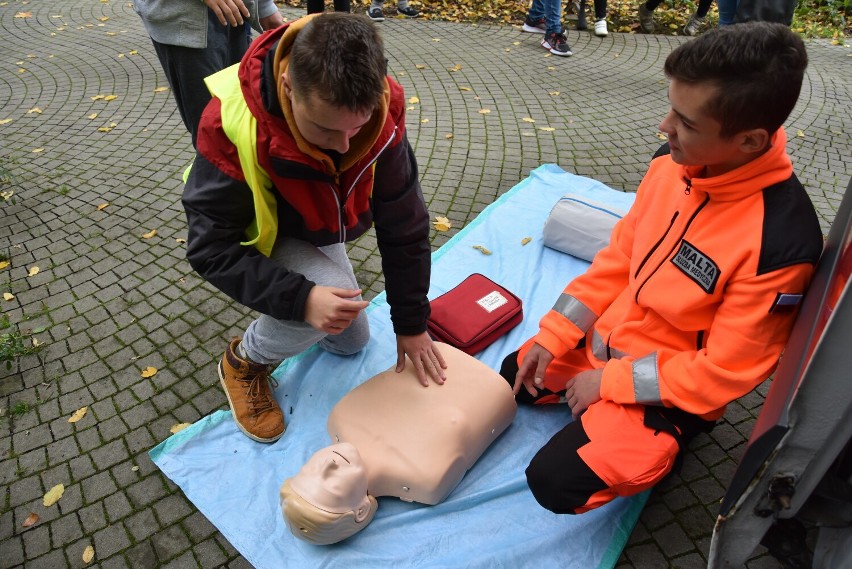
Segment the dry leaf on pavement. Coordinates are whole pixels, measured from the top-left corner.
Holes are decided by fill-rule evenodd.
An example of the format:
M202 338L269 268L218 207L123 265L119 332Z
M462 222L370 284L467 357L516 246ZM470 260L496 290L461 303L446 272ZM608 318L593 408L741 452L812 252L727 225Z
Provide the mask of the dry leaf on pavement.
M86 415L88 407L84 406L73 413L71 417L68 420L69 423L75 423L82 419Z
M64 485L60 483L51 488L43 497L43 506L48 507L56 503L62 496L64 492Z
M487 255L491 255L491 251L484 247L484 246L479 245L475 245L471 247L480 251L482 254Z
M30 277L34 276L38 274L40 270L38 266L31 266L28 272L28 277Z
M30 527L37 523L41 519L35 512L30 512L29 514L22 524L22 527Z
M152 377L157 374L158 370L157 368L149 366L150 367L147 367L141 371L141 376L144 378L148 378Z
M91 562L94 558L95 554L94 548L90 545L85 548L82 557L83 562L87 564Z
M157 235L157 231L158 230L154 229L149 232L142 235L142 238L147 239L149 239Z
M175 434L183 430L191 425L191 423L181 423L173 425L170 429L171 434Z
M530 237L526 237L521 240L521 245L524 246L532 241L532 238Z

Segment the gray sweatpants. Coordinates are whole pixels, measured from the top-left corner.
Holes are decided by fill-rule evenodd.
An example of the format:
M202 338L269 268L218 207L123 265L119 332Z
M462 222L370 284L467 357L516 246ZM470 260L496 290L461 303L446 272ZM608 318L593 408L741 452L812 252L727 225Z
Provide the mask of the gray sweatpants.
M353 323L339 335L329 335L314 328L306 322L279 320L263 314L248 326L242 341L242 346L250 360L258 363L271 364L303 352L315 344L332 353L343 355L349 355L360 351L369 341L369 328L366 314L362 311ZM324 247L317 247L304 241L285 237L277 242L269 258L300 274L319 285L353 289L359 288L344 244L337 244Z

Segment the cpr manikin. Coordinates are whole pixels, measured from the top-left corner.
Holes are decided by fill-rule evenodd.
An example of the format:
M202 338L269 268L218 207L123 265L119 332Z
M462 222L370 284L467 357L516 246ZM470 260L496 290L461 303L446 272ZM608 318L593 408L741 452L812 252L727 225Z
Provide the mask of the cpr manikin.
M517 408L510 386L499 374L478 360L446 344L440 344L439 348L447 364L445 384L422 387L409 363L401 374L392 368L373 377L351 391L332 409L327 425L333 444L316 452L296 475L284 482L279 493L284 517L292 533L301 539L318 544L336 543L360 531L372 520L377 508L376 496L395 496L403 500L432 505L439 503L456 487L466 472L513 420Z

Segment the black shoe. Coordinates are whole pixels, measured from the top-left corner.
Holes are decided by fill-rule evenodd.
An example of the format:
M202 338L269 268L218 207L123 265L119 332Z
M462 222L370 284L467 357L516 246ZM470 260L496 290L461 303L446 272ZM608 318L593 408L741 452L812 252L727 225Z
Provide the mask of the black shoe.
M368 17L372 20L376 22L381 22L385 20L382 9L380 8L370 8L367 12Z
M397 8L398 13L408 18L415 18L419 17L420 13L419 11L409 6L403 8Z
M541 46L550 51L551 54L562 56L571 56L572 52L567 42L567 39L564 33L558 33L552 32L545 35L544 39L541 42Z

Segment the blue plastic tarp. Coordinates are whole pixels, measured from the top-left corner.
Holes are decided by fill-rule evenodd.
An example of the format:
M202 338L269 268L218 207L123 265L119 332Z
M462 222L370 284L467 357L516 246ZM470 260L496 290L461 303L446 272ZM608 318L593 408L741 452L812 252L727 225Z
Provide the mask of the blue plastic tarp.
M291 536L280 513L278 488L287 477L294 475L315 451L331 443L325 427L328 414L337 401L354 386L395 364L395 339L384 294L374 299L369 309L371 341L357 356L335 356L314 348L283 363L274 373L279 383L275 395L285 413L288 431L274 444L253 443L235 427L229 411L218 411L167 439L149 452L152 459L247 560L258 568L344 567L350 569L397 565L405 568L508 567L613 568L646 501L647 494L619 500L579 516L556 515L537 505L526 484L524 470L535 452L572 417L566 406L520 407L514 423L485 453L443 503L433 506L406 503L394 498L380 498L378 512L368 527L348 540L332 546L314 546ZM568 190L627 210L634 195L615 191L596 181L568 173L553 165L543 165L499 199L434 254L430 298L443 294L473 272L480 272L517 294L524 302L524 322L476 356L498 371L503 358L537 331L539 318L552 306L564 286L587 268L588 263L542 246L541 231L551 207Z

